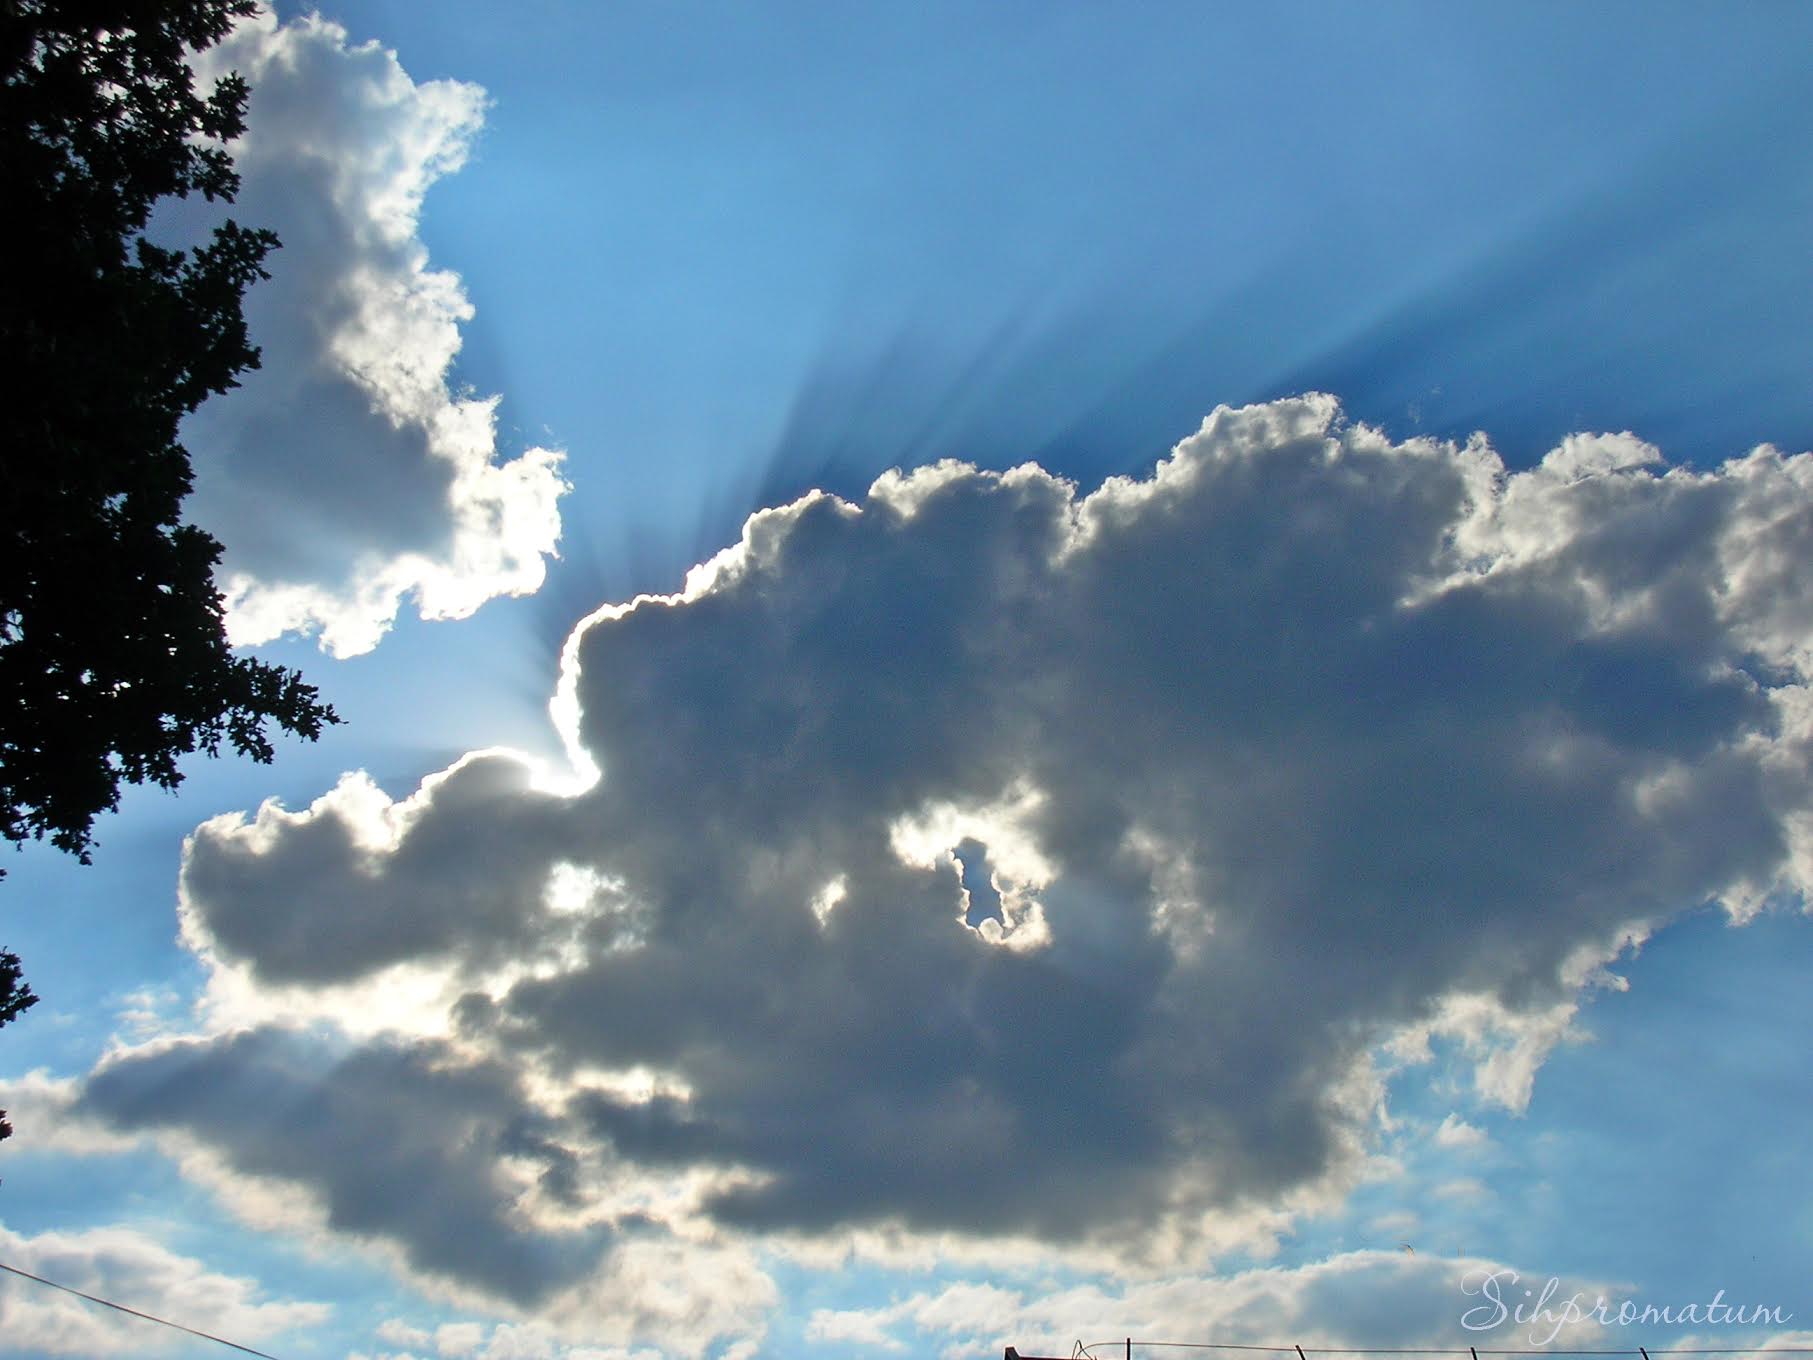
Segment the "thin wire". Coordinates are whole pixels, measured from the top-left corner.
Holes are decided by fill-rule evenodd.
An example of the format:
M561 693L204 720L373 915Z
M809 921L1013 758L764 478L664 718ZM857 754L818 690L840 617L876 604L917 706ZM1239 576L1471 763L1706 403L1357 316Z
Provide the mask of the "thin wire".
M92 1295L0 1262L0 1269L86 1300L127 1314L181 1331L266 1360L277 1360L267 1354L211 1334Z
M1534 1355L1561 1356L1760 1355L1780 1354L1785 1355L1813 1354L1813 1347L1652 1348L1563 1350L1547 1349L1500 1349L1478 1348L1474 1353L1480 1356L1511 1356ZM1464 1355L1474 1348L1352 1348L1311 1346L1302 1350L1310 1354L1331 1355ZM1228 1343L1193 1343L1143 1340L1132 1338L1134 1346L1292 1354L1300 1349L1295 1346L1272 1346ZM1082 1350L1092 1353L1099 1348L1125 1346L1125 1339L1117 1339L1084 1345Z

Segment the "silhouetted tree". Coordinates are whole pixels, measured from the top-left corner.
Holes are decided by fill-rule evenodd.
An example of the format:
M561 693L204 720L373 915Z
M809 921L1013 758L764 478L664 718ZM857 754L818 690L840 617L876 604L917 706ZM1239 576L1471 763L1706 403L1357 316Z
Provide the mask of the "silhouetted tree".
M192 482L189 456L176 437L180 420L259 362L248 340L240 299L278 243L273 233L224 223L207 244L188 251L159 248L142 237L154 205L171 196L231 201L239 183L225 145L244 131L245 83L235 74L198 94L187 55L218 43L254 0L0 0L0 171L13 245L0 301L0 352L8 395L0 404L0 821L6 839L44 838L87 861L95 816L118 805L120 781L176 786L181 755L230 747L263 762L273 756L267 723L311 739L338 717L295 672L232 654L212 573L221 545L179 516Z
M10 952L0 951L0 1026L3 1026L36 1003L37 998L21 980L21 968L18 956ZM0 1109L0 1141L11 1135L12 1127L5 1117L5 1111Z

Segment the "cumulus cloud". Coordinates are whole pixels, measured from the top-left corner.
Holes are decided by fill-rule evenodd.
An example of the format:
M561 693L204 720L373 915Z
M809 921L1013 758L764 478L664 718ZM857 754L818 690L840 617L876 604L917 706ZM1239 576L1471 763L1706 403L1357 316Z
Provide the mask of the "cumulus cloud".
M482 1276L503 1296L529 1302L572 1281L603 1249L595 1234L557 1246L511 1223L512 1203L538 1185L557 1197L566 1192L567 1161L547 1141L516 1091L512 1077L494 1065L452 1064L433 1045L373 1045L344 1053L291 1031L242 1032L219 1044L181 1041L145 1046L131 1062L109 1065L88 1082L83 1109L150 1132L180 1124L207 1144L229 1144L238 1173L308 1184L325 1206L327 1227L353 1236L381 1234L403 1245L410 1263L425 1274L468 1272Z
M495 429L496 400L452 391L449 372L472 310L455 273L432 269L416 229L424 194L436 180L461 168L483 119L485 98L478 87L450 80L414 83L389 50L351 44L343 27L313 16L282 25L268 12L246 22L197 62L204 81L237 69L252 85L247 134L233 149L244 183L233 212L241 221L275 228L284 245L269 261L273 278L248 292L245 311L264 363L232 395L207 403L184 427L198 477L190 512L226 545L218 578L229 603L229 634L238 644L265 641L287 631L318 631L324 649L342 656L371 650L408 598L426 619L463 618L493 596L534 592L559 535L560 455L540 447L500 460Z
M187 844L181 886L184 937L214 968L217 1012L243 1028L118 1053L88 1081L86 1109L124 1129L181 1129L244 1174L280 1178L338 1205L352 1175L250 1109L319 1098L334 1110L340 1156L407 1157L412 1193L359 1202L353 1230L397 1242L415 1264L508 1299L649 1253L703 1243L839 1241L863 1233L1076 1246L1097 1262L1184 1264L1335 1198L1363 1172L1382 1119L1384 1072L1450 1040L1479 1064L1481 1096L1515 1106L1608 961L1682 911L1720 900L1737 920L1809 881L1807 636L1813 460L1762 449L1711 472L1671 469L1629 435L1571 440L1536 468L1510 475L1485 443L1392 442L1316 396L1215 413L1145 479L1112 479L1089 495L1031 465L998 474L955 463L881 477L861 506L819 494L751 517L738 544L693 571L681 593L601 608L569 640L556 706L589 786L559 789L507 752L475 754L398 803L355 775L307 809L211 820ZM383 990L405 974L417 988L399 1037L349 1019L332 1041L275 1029L381 1007ZM430 1213L454 1214L497 1240L437 1248Z
M202 1262L173 1252L142 1232L117 1226L72 1233L17 1234L0 1225L0 1256L19 1270L247 1345L325 1320L331 1309L320 1303L262 1300L253 1281L210 1271ZM10 1352L88 1357L157 1355L197 1344L183 1333L106 1309L17 1276L0 1276L0 1315L5 1317L5 1345Z
M533 1312L553 1325L608 1316L630 1336L654 1338L677 1354L696 1354L717 1336L758 1334L775 1289L742 1252L675 1243L643 1206L596 1192L596 1162L560 1142L562 1128L507 1066L463 1057L439 1042L380 1040L356 1046L291 1029L264 1028L212 1039L160 1040L104 1065L89 1079L74 1114L155 1136L193 1179L209 1185L248 1223L289 1233L332 1234L379 1248L435 1293ZM508 1332L478 1348L483 1329L471 1322L436 1334L442 1354L565 1355L546 1331Z

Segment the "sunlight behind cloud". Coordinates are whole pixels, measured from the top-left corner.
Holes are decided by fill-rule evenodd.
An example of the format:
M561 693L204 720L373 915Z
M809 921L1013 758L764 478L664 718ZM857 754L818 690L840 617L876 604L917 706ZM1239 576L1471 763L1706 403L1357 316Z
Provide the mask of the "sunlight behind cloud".
M292 1186L389 1248L412 1272L476 1295L559 1309L635 1244L767 1243L792 1253L873 1236L959 1259L963 1242L1007 1260L1076 1256L1132 1273L1262 1251L1384 1172L1385 1083L1452 1045L1472 1065L1477 1100L1524 1109L1537 1071L1572 1034L1583 995L1623 983L1604 966L1691 904L1762 885L1803 893L1787 828L1807 815L1798 672L1752 674L1757 620L1779 617L1795 580L1753 572L1740 590L1711 564L1764 512L1744 491L1762 457L1784 489L1808 460L1761 453L1708 474L1659 469L1611 439L1570 444L1523 474L1501 468L1484 441L1394 443L1321 396L1217 411L1149 479L1114 478L1089 495L1031 465L1003 474L947 465L857 505L819 494L758 514L677 593L602 607L570 639L563 657L568 739L597 762L596 782L553 790L518 755L480 751L397 801L356 775L307 809L206 822L188 842L181 883L185 940L211 968L219 1029L118 1051L88 1080L81 1115L189 1138L234 1175ZM496 1237L483 1254L449 1252L447 1220L364 1205L354 1179L297 1133L212 1094L276 1087L332 1109L351 1162L409 1148L411 1179L446 1212ZM1767 509L1776 536L1813 519L1813 498Z
M496 426L499 400L455 390L451 372L473 311L456 273L431 269L418 231L423 197L430 185L462 168L485 116L484 91L457 81L413 82L393 54L374 43L352 45L344 28L313 15L282 24L267 10L199 59L204 81L236 69L252 83L247 135L233 148L244 183L234 210L247 220L277 229L284 246L271 260L272 278L247 296L247 321L264 360L231 401L209 402L184 427L198 469L194 513L226 546L220 577L234 643L262 643L285 633L318 633L325 651L353 656L375 648L407 599L426 620L466 618L491 597L535 592L559 537L562 453L539 447L500 461Z

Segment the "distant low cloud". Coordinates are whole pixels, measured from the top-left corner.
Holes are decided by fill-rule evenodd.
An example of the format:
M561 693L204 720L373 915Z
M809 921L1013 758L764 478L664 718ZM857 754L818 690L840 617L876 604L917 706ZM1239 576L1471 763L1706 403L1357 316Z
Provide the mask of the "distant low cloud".
M1813 460L1761 449L1711 472L1669 469L1630 435L1572 439L1534 469L1510 475L1485 443L1393 442L1313 396L1214 414L1146 479L1113 479L1089 495L1031 465L998 475L955 462L881 477L860 506L818 494L750 518L739 544L693 571L682 593L600 609L570 639L558 703L589 788L559 790L507 752L476 753L397 803L355 775L306 809L211 820L188 843L181 886L185 939L211 964L217 1033L119 1051L87 1081L85 1111L124 1129L179 1130L242 1174L282 1179L335 1206L356 1161L408 1156L411 1194L359 1199L357 1232L394 1242L418 1266L518 1300L532 1258L557 1282L648 1249L835 1243L856 1234L1045 1247L1180 1270L1343 1194L1378 1145L1384 1074L1445 1037L1478 1063L1481 1098L1514 1105L1610 959L1681 912L1717 900L1738 920L1809 885ZM430 1260L421 1199L446 1183L444 1206L493 1238ZM331 1159L267 1114L308 1090L335 1112ZM337 1017L332 1061L282 1028ZM825 1322L878 1337L882 1319Z
M461 168L484 117L483 91L453 80L414 83L391 53L374 44L352 45L344 28L314 16L281 25L267 10L202 57L204 79L237 69L252 85L247 134L233 149L245 183L233 212L240 221L277 229L284 246L269 262L273 277L247 293L247 317L264 364L235 392L207 403L184 427L198 475L191 513L226 544L220 573L234 642L259 643L285 632L318 631L325 650L349 656L374 648L406 599L427 619L463 618L491 597L535 591L559 536L560 454L540 447L501 460L495 430L496 400L455 392L449 376L471 308L456 274L431 268L417 229L423 195L436 180Z
M1490 1141L1485 1131L1450 1112L1435 1131L1434 1140L1438 1146L1455 1149L1478 1149L1486 1146Z
M1114 1285L1090 1282L1063 1287L962 1283L913 1293L874 1308L817 1311L807 1320L807 1338L882 1353L924 1354L934 1345L942 1355L986 1354L1013 1345L1029 1354L1068 1355L1074 1343L1097 1344L1096 1355L1110 1356L1108 1329L1146 1341L1196 1341L1209 1337L1224 1346L1294 1344L1306 1347L1454 1347L1456 1337L1483 1345L1529 1345L1515 1323L1468 1332L1459 1321L1478 1304L1484 1278L1512 1279L1513 1269L1479 1258L1418 1256L1394 1251L1357 1251L1304 1266L1255 1268L1213 1277L1173 1276ZM1549 1339L1561 1344L1607 1345L1606 1328L1571 1322ZM1585 1281L1557 1282L1562 1300L1578 1289L1590 1300L1603 1290Z
M254 1281L209 1270L201 1261L175 1253L139 1231L122 1227L23 1236L0 1226L0 1257L19 1270L244 1344L255 1344L275 1335L320 1324L332 1311L321 1303L263 1300ZM9 1353L94 1357L193 1354L197 1341L184 1333L99 1307L68 1294L13 1275L0 1275L0 1316L4 1316L4 1344Z
M487 1327L477 1323L443 1324L432 1333L393 1320L379 1326L380 1339L410 1348L405 1352L384 1352L375 1358L356 1352L348 1360L413 1360L417 1355L445 1360L663 1360L658 1351L606 1345L568 1345L548 1329L534 1324L497 1323Z

